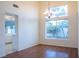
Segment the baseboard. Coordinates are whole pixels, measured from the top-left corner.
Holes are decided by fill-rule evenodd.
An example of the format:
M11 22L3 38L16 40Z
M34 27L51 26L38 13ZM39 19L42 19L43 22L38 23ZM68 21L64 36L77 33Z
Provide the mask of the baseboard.
M37 44L40 45L52 46L60 47L69 48L77 49L78 51L78 48L68 47L60 46L54 45L42 44Z
M0 56L0 58L5 58L6 55L2 55L4 56Z
M28 49L32 47L37 46L39 44L35 44L33 45L32 45L26 48L20 49L16 52L18 52L23 50Z

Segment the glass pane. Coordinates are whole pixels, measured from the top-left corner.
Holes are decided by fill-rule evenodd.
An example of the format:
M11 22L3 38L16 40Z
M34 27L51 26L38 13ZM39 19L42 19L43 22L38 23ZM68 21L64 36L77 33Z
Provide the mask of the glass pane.
M47 18L48 20L49 15L51 19L52 18L59 17L68 16L68 5L63 5L65 6L60 6L50 7L44 12L46 20Z
M68 20L58 20L56 21L49 21L45 22L45 37L48 38L68 38L68 29L69 25Z
M16 29L15 22L15 18L12 16L6 15L5 18L5 30L7 35L15 35L16 33Z

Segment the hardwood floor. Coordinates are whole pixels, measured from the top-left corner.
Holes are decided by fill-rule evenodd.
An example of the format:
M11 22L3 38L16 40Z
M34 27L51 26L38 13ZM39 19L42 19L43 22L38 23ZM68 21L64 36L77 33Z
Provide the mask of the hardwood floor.
M21 51L10 54L5 57L8 58L77 58L78 56L77 52L78 54L78 52L76 48L72 48L62 47L56 46L42 45L41 44L36 46L35 46Z

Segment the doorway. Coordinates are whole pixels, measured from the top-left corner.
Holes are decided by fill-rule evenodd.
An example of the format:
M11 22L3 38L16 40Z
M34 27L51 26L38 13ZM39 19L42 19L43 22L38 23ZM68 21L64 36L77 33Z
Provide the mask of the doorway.
M7 13L5 15L5 30L6 42L5 41L6 49L6 55L17 51L18 47L18 40L17 42L18 38L18 33L17 35L18 31L17 28L18 30L17 26L18 20L18 16L16 15L11 14Z

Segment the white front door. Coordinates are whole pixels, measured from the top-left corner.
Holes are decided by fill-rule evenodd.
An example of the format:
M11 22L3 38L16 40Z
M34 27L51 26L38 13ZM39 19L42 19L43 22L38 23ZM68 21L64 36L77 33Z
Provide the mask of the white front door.
M17 38L17 23L16 19L17 21L17 16L9 14L6 14L5 17L5 30L6 40L5 45L6 43L6 54L9 54L14 52L17 51L17 43L18 45Z

